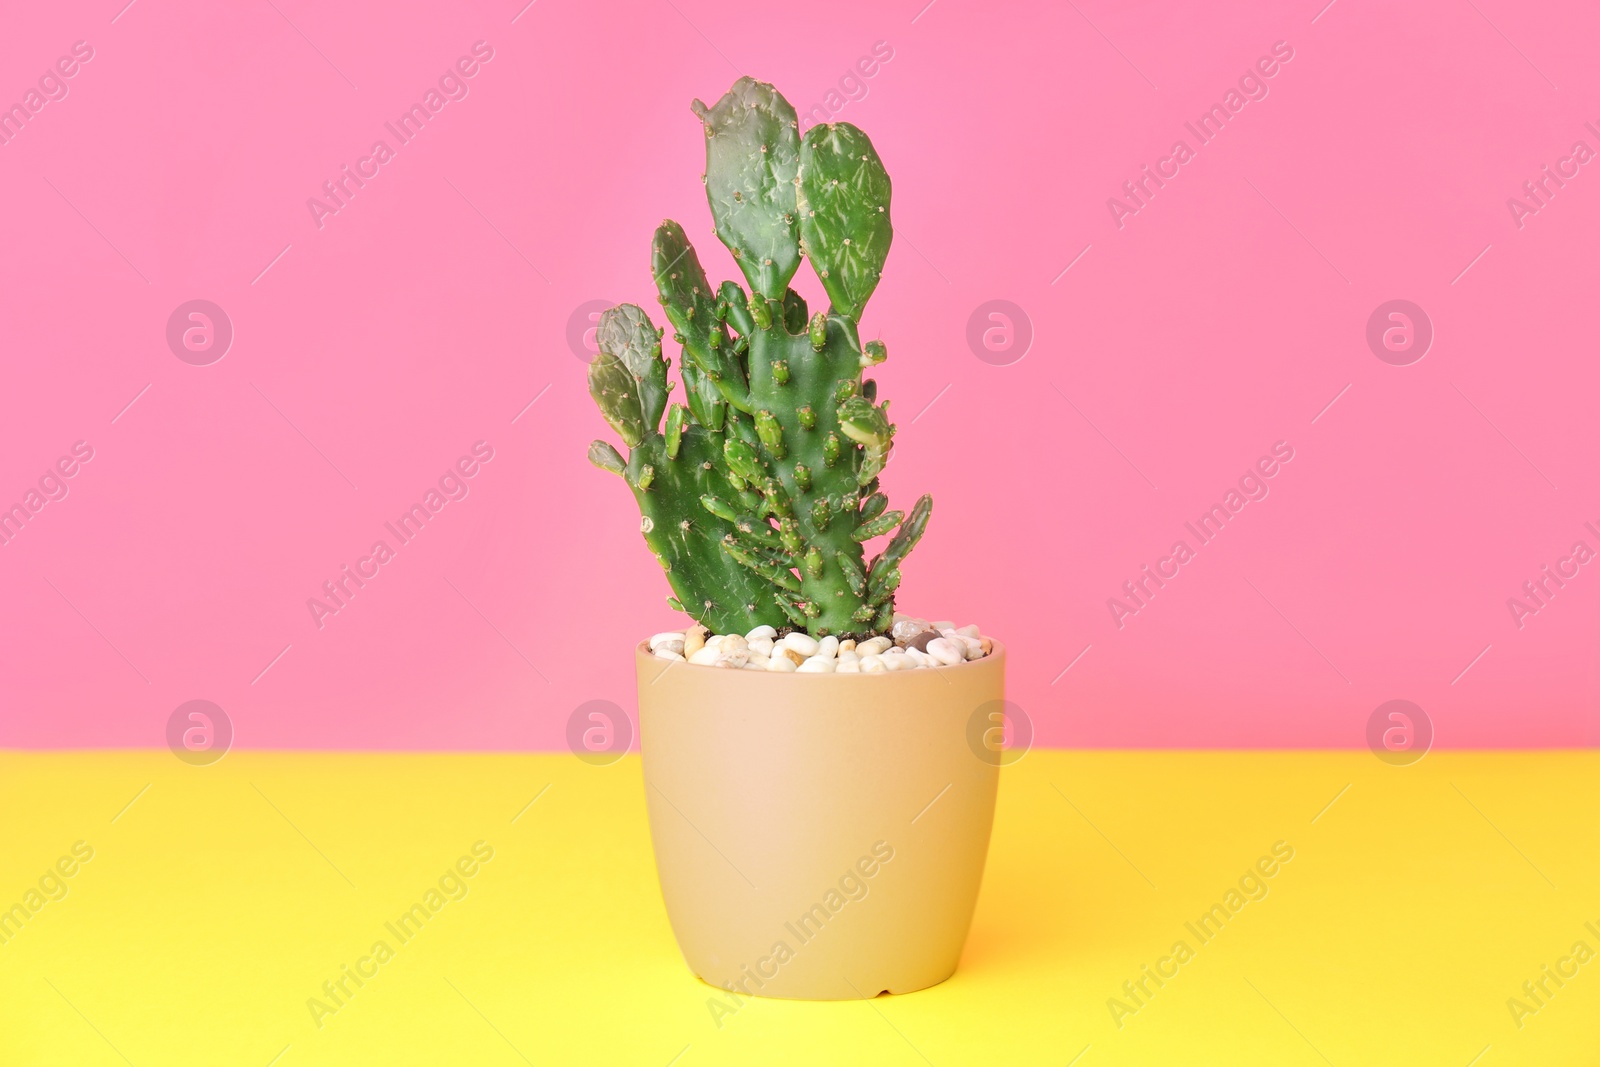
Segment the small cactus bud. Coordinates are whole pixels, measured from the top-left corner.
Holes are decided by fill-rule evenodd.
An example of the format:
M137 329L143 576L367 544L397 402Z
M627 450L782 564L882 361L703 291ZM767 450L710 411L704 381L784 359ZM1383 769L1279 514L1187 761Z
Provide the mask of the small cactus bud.
M863 542L875 537L884 535L897 527L904 517L904 512L895 509L868 522L860 523L852 534L853 539L859 542Z
M827 320L826 313L818 311L811 319L809 325L809 331L810 341L813 349L820 352L826 347Z
M786 550L795 555L802 553L805 547L800 535L798 521L792 516L787 516L779 520L779 536Z
M637 486L641 491L648 490L654 479L655 474L655 470L652 465L646 464L641 469L637 481Z
M889 571L878 584L874 585L869 591L868 599L869 603L875 606L887 600L900 585L902 578L900 570L896 568Z
M780 595L777 599L780 609L788 620L796 627L803 630L806 626L807 622L806 616L802 613L796 605Z
M812 476L810 468L803 464L797 464L794 469L794 475L796 484L803 492L811 490L812 485Z
M816 546L812 546L807 552L805 558L805 568L809 576L814 579L820 578L823 574L824 560L821 552Z
M804 429L814 429L817 424L817 416L815 411L811 406L807 405L797 410L797 415L801 424Z
M763 410L756 413L755 419L757 433L764 447L777 459L785 459L786 451L781 426L771 411Z
M768 300L756 293L752 298L749 306L752 319L757 327L764 330L770 328L772 321L772 313Z
M840 551L835 557L848 584L855 595L859 597L865 595L867 587L865 578L859 562L846 553Z
M763 485L763 493L773 513L783 518L792 518L792 511L791 502L787 492L778 480L774 478L765 478ZM791 549L796 553L800 549Z
M835 434L830 433L824 443L824 458L827 466L832 467L836 464L840 453L840 441Z
M597 440L591 443L588 454L589 461L599 468L622 476L626 469L626 464L614 446L605 441Z
M887 359L886 345L880 340L874 340L866 343L861 359L861 365L865 367L880 364Z
M726 501L712 494L704 494L700 499L703 506L710 513L726 521L735 521L737 514L733 507Z
M834 399L839 403L857 395L859 387L859 379L849 378L840 380L835 390Z
M827 498L823 497L815 502L811 510L811 518L813 526L820 531L826 530L831 521L833 513L831 506Z
M759 459L754 449L744 442L736 439L728 439L724 444L724 452L730 473L747 482L759 482L764 476Z
M787 361L781 360L771 362L771 372L774 380L777 384L782 385L787 384L790 380L790 369Z
M667 454L669 459L676 459L680 449L686 409L680 405L674 404L669 410L666 422L665 445Z

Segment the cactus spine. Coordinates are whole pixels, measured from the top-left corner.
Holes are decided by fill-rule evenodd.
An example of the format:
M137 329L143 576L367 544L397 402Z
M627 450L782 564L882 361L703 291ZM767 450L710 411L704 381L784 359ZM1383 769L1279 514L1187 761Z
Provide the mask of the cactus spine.
M879 279L892 239L889 178L866 134L848 123L817 125L800 138L795 110L772 86L742 77L713 108L694 101L707 140L706 188L718 238L730 249L751 290L730 280L714 290L681 226L668 219L656 230L651 265L660 302L682 350L679 365L687 406L666 407L670 389L658 331L639 307L624 304L602 315L589 389L608 422L631 450L627 459L602 440L590 445L590 461L625 478L639 503L646 540L661 562L684 611L719 632L743 631L763 623L800 627L816 635L887 630L903 561L925 531L932 499L924 494L908 514L891 509L878 484L896 429L862 370L888 358L882 341L860 342L858 320ZM803 256L810 261L832 306L813 315L789 284ZM888 544L868 564L865 542L891 534Z

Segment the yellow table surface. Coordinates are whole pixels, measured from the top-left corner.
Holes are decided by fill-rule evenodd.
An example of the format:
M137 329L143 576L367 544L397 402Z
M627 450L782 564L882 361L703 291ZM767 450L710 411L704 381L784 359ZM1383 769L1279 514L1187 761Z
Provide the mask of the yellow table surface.
M1600 953L1600 757L1595 753L1437 753L1401 769L1360 753L1033 752L1004 771L987 873L961 968L948 983L916 994L829 1005L749 999L730 1012L711 1008L729 998L689 975L674 944L656 883L638 757L596 768L567 755L230 754L213 767L191 767L165 752L0 753L0 908L45 885L36 911L0 945L0 1064L146 1065L557 1064L996 1064L1547 1065L1600 1063L1600 960L1572 956L1576 942ZM479 841L493 851L449 902L404 944L386 928ZM1293 855L1208 943L1187 928L1280 841ZM1194 951L1174 975L1136 1002L1123 990L1184 941ZM394 949L336 1008L324 991L382 940ZM1522 984L1544 981L1536 1002ZM1112 997L1139 1010L1112 1013Z

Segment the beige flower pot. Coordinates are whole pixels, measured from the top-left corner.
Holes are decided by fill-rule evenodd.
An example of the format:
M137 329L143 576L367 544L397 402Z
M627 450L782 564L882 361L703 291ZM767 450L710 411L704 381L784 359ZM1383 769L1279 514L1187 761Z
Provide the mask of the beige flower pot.
M993 819L999 764L994 729L1003 695L1004 649L960 666L873 674L799 674L720 669L655 658L642 643L636 653L643 772L658 872L670 922L685 960L703 981L743 994L798 999L851 999L922 989L947 979L957 966L978 893Z

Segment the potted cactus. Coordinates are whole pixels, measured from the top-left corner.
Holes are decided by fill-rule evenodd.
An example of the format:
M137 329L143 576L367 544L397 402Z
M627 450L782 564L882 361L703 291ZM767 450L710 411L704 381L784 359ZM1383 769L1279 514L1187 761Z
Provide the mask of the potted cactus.
M661 886L675 935L692 971L732 994L711 1011L735 1011L740 994L834 1000L908 991L943 981L955 969L978 892L993 813L999 760L988 744L1003 694L1004 649L975 629L896 613L902 564L927 528L933 502L924 494L907 513L892 508L879 482L896 430L865 371L887 358L883 341L859 339L861 314L880 278L892 239L889 178L867 135L849 123L821 124L800 135L795 110L772 86L742 77L713 108L695 100L707 147L705 184L717 235L731 251L750 289L728 280L713 288L682 227L668 219L655 232L651 259L657 294L680 351L681 403L673 403L661 332L637 305L623 304L601 315L589 391L629 454L602 440L589 446L592 463L623 478L639 503L643 536L665 572L688 626L640 641L635 650L646 797ZM812 313L790 284L804 255L832 306Z

